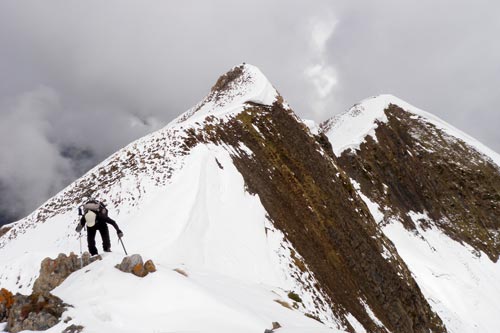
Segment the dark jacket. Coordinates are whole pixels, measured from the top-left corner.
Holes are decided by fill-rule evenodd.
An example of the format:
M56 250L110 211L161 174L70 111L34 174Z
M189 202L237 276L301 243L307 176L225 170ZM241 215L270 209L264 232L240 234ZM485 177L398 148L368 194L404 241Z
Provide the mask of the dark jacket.
M107 216L101 214L97 214L96 218L96 222L94 226L90 227L87 226L87 239L89 251L91 255L95 255L99 253L98 252L95 241L95 237L98 230L102 239L103 244L103 249L106 253L111 251L111 244L109 235L109 231L107 225L108 223L112 225L115 229L118 234L118 237L122 237L123 235L116 222ZM86 222L85 216L81 216L80 225L82 229Z

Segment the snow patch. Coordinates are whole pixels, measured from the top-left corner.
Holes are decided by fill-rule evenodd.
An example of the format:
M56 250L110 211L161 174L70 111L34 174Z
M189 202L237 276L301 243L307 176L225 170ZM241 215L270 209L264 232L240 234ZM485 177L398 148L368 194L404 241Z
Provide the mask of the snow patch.
M383 222L384 216L378 204L370 200L367 196L362 193L361 189L360 184L353 179L350 179L351 182L354 188L363 201L364 201L377 224L381 224Z
M384 111L389 105L388 101L380 98L371 98L365 100L360 103L355 105L345 113L332 119L326 126L328 127L326 134L330 141L335 155L340 156L346 149L359 149L359 147L365 140L366 136L371 136L376 142L375 130L378 126L378 122L384 123L388 121Z
M309 129L312 134L317 135L318 135L320 131L320 127L319 126L316 122L312 120L302 119L302 121Z
M367 332L363 325L350 313L346 316L346 318L353 328L356 333L367 333Z

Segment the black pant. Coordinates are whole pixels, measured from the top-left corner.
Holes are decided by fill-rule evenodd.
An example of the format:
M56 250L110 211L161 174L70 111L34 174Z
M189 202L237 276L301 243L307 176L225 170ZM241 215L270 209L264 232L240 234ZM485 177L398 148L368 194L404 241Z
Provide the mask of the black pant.
M87 227L87 238L89 251L92 256L98 254L95 242L95 238L97 230L99 231L103 242L103 250L107 252L111 251L111 247L108 227L106 223L107 222L99 221L92 227Z

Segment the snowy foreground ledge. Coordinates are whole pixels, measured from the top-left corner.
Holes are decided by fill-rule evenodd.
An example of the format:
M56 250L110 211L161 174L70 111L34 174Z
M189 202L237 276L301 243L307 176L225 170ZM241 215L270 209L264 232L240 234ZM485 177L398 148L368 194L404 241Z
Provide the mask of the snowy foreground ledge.
M324 328L324 326L281 305L277 300L286 303L286 293L270 286L245 283L225 276L192 271L186 268L159 267L154 273L146 275L142 278L132 274L126 274L117 268L124 268L125 259L119 267L115 263L124 257L119 254L107 254L102 260L98 260L78 270L75 265L59 261L60 269L66 269L62 266L75 266L76 271L69 275L52 293L69 305L60 317L59 323L45 331L47 332L134 332L264 332L265 327L278 326L280 332L340 332ZM48 283L51 276L58 274L58 268L53 265L52 274L48 274L44 282ZM36 299L54 297L49 294L37 294ZM128 268L132 269L134 262L130 262ZM41 321L38 327L44 327ZM134 255L126 259L138 257ZM69 261L77 257L69 257Z

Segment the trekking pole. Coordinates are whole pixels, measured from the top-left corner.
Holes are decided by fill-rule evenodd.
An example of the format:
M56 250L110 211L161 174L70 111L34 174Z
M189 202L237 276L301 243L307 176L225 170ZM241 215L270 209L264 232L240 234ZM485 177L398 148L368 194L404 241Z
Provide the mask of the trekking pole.
M123 241L122 241L121 237L119 237L119 241L121 244L123 248L126 255L128 255L128 254L125 248Z
M83 268L83 262L82 247L82 242L81 238L83 237L81 237L82 235L80 231L79 235L80 251L80 265L81 267L79 268Z

